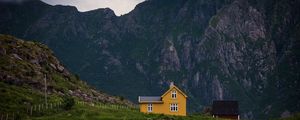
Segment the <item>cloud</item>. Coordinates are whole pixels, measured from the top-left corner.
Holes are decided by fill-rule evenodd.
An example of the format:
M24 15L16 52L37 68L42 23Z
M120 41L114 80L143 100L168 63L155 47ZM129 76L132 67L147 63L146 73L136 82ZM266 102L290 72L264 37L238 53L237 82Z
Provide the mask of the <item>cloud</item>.
M125 14L133 10L134 8L137 4L142 2L146 0L41 0L49 4L54 5L60 4L61 5L68 5L77 7L78 10L83 12L86 11L87 11L100 8L112 8L110 9L114 10L115 14L119 16L123 14Z

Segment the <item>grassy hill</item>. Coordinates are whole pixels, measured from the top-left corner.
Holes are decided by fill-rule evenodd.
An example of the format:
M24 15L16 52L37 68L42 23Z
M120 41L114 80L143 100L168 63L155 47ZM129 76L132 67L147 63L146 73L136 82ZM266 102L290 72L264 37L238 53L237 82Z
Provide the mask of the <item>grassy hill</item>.
M101 103L114 104L126 106L134 106L131 102L120 97L112 96L96 90L89 86L79 78L79 76L71 74L58 60L53 54L53 52L45 45L35 42L27 42L11 36L5 35L0 35L0 101L0 117L9 114L13 114L22 118L28 117L29 109L33 109L37 111L38 106L42 109L53 107L49 105L63 106L66 104L66 100L71 99L71 101L83 101L91 103ZM44 112L40 112L40 115L49 114L49 110ZM45 100L45 95L47 99L47 107ZM55 111L60 113L62 110Z

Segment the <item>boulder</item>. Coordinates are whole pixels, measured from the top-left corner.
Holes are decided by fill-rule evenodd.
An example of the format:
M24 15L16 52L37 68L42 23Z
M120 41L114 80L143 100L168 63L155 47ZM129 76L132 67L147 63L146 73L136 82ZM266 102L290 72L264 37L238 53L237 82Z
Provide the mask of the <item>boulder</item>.
M63 66L59 65L57 65L57 69L59 72L63 72L65 68Z
M23 60L20 56L16 54L12 54L13 57L19 60Z

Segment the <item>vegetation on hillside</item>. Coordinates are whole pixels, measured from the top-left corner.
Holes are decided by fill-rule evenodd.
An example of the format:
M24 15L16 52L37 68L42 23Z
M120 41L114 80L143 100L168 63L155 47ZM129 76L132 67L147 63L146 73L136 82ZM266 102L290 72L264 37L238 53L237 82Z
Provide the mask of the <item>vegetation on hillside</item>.
M39 112L38 116L49 114L71 109L75 101L97 102L115 104L130 106L134 105L127 100L105 94L105 93L97 91L90 87L77 76L71 74L54 56L51 50L44 45L36 42L27 42L11 36L5 35L0 35L0 101L0 115L7 114L16 114L15 116L26 119L31 108L36 110L38 105L39 109L44 108L52 107L52 103L58 103L62 106L54 111L50 110ZM46 99L47 101L47 107L46 106Z

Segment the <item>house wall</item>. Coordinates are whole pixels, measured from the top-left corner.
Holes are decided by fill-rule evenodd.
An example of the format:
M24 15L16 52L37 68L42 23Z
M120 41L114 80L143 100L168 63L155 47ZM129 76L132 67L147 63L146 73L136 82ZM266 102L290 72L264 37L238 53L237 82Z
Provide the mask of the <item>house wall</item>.
M162 99L164 102L164 106L165 106L164 108L165 114L173 115L177 115L186 116L186 98L183 94L173 87L165 96L164 95ZM177 103L178 105L178 111L176 112L171 112L170 108L170 104L172 104L173 103ZM171 91L172 91L175 90L177 94L176 97L177 95L176 99L173 99L171 96Z
M140 105L140 112L149 113L163 114L164 112L164 104L162 103L152 103L152 112L149 112L147 111L148 103L143 103L141 104Z
M178 91L173 86L172 90L168 92L162 99L163 103L153 103L152 106L152 112L150 112L151 113L163 114L174 115L186 116L186 100L185 96ZM149 113L147 109L148 105L147 103L140 103L140 112ZM174 103L172 104L177 103L178 105L178 111L176 112L171 112L170 108L170 104ZM176 99L172 99L171 95L171 91L172 91L175 90L176 90L177 95Z

